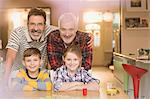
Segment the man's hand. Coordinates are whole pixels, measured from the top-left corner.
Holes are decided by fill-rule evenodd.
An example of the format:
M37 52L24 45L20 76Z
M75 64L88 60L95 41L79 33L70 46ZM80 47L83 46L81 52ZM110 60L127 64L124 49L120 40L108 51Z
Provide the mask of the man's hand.
M89 37L91 38L89 42L88 43L88 47L91 47L92 48L94 44L94 37L92 33L89 33Z

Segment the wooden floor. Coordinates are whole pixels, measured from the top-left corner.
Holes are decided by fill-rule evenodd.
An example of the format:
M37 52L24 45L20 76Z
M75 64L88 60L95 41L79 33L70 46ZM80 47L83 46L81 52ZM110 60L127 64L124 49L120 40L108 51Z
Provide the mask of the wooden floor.
M101 82L102 83L106 83L110 81L114 81L114 78L113 74L110 69L107 68L109 67L97 66L93 66L92 69L92 76L98 78Z

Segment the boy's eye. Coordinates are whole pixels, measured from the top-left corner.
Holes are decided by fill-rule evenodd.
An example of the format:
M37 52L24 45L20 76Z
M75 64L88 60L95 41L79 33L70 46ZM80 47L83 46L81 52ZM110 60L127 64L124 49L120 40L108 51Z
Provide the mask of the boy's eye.
M67 59L67 61L70 61L72 59Z
M34 59L34 61L38 61L38 59Z
M25 61L30 62L32 60L27 60Z
M74 59L74 61L77 61L79 59Z

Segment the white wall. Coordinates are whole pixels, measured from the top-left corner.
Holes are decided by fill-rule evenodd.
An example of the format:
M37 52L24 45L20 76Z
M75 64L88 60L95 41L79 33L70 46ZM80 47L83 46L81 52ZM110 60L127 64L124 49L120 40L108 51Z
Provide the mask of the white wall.
M147 11L140 12L136 11L132 12L126 11L125 5L125 1L126 0L122 1L123 7L122 12L123 10L122 17L122 24L121 31L122 29L121 34L121 39L122 37L121 43L122 49L121 49L123 54L128 54L130 53L137 54L137 49L142 48L150 48L150 28L148 29L134 29L132 30L128 29L130 30L125 29L125 17L138 17L150 19L150 14L149 14L150 12L145 12Z

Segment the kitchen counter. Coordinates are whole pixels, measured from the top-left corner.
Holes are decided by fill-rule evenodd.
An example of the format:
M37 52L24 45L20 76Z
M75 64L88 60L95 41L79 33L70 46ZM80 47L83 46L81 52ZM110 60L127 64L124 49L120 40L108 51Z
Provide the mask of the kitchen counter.
M131 64L131 65L146 69L148 70L148 72L142 76L140 83L140 88L139 92L140 98L138 99L149 99L150 95L150 88L149 84L150 80L150 60L146 59L148 60L142 60L137 58L137 55L122 54L116 53L114 51L113 56L113 60L114 66L116 70L114 70L114 74L123 84L123 90L125 90L129 95L129 96L133 97L133 84L131 76L127 74L125 70L123 69L122 64Z
M115 53L114 51L113 55L119 56L125 58L133 60L137 62L141 62L146 64L150 64L150 59L138 59L138 56L136 55L123 54Z

